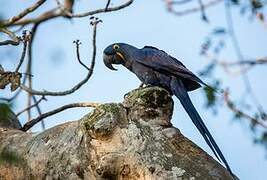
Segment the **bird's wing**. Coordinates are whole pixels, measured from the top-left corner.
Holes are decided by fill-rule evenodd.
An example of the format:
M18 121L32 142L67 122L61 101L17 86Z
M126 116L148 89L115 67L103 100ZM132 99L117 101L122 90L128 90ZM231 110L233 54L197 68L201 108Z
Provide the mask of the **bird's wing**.
M136 59L136 61L157 71L174 75L201 84L207 86L205 83L189 70L179 61L165 52L154 47L150 46L145 46L144 48L140 49L141 53L143 53L143 54L142 58L138 59Z

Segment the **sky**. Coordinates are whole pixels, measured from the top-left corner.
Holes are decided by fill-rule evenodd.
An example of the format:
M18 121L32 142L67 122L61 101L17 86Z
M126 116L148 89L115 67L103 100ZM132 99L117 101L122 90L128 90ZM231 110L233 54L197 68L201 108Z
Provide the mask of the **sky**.
M124 94L138 87L140 83L136 76L122 67L118 67L118 71L111 71L105 67L102 61L102 52L105 47L114 42L125 42L140 48L146 45L151 45L164 50L181 61L193 72L198 73L209 61L199 55L201 43L214 27L226 25L223 4L206 10L210 23L203 22L199 13L178 17L167 12L161 0L149 0L145 1L136 1L130 6L120 11L96 15L104 22L98 26L97 37L97 53L95 69L93 75L87 84L75 93L66 97L47 97L48 101L41 104L42 112L48 111L60 106L73 102L97 102L101 103L116 102L122 102ZM86 70L77 63L73 41L79 39L82 43L80 50L82 61L87 64L91 61L92 47L92 28L89 24L89 18L70 20L60 18L45 23L40 26L37 33L33 50L33 85L35 89L57 91L68 89L86 76ZM261 146L255 145L252 141L252 136L246 123L232 122L232 112L223 105L216 116L204 108L203 90L197 90L190 93L192 100L225 156L234 173L242 180L262 180L266 175L267 163L266 152ZM245 57L265 56L267 49L267 32L258 21L250 21L248 17L241 17L238 9L233 7L234 26ZM212 153L176 98L174 96L175 106L172 122L181 132L211 155ZM261 80L266 71L265 67L254 67L248 74L253 85L254 90L263 106L267 106L267 98L265 94L267 87ZM87 108L79 108L65 111L44 120L48 128L69 121L79 119L91 110ZM231 87L233 99L240 98L243 91L241 78L228 76L223 71L217 70L215 76L224 79L223 87ZM31 0L21 3L16 0L10 0L3 3L1 8L7 18L35 2ZM11 51L10 47L0 48L0 54L7 52L12 52L11 58L3 56L0 62L5 69L14 69L21 51ZM105 6L106 1L93 1L79 0L74 12L82 12ZM230 42L221 56L227 59L237 59ZM22 110L26 103L25 96L21 95L14 105L14 110ZM55 1L50 1L41 8L39 12L55 6ZM35 132L41 131L40 125L36 125L31 131ZM21 115L20 119L23 124L26 120L26 115ZM5 90L0 93L7 96L9 92ZM114 0L114 5L123 1Z

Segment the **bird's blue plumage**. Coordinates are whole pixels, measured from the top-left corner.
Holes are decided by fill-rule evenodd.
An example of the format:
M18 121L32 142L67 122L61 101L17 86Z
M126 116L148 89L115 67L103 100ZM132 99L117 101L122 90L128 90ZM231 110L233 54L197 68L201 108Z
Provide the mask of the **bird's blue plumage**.
M205 125L202 119L193 105L187 92L181 80L178 79L174 77L171 82L171 90L180 101L182 105L192 120L194 124L197 128L215 155L219 161L222 161L230 172L232 175L232 172L226 160L218 146L214 139Z
M230 173L233 174L224 156L207 128L204 123L202 119L193 105L187 92L198 88L202 85L207 85L189 70L179 61L165 52L154 47L150 46L146 46L141 49L136 48L130 45L122 43L118 43L119 49L112 51L111 48L114 44L106 48L107 53L110 54L114 53L114 57L110 58L105 57L104 60L105 64L110 68L112 64L121 64L123 65L137 76L143 83L155 86L159 86L167 89L170 93L175 95L180 101L182 105L208 145L211 149L219 161L223 162ZM120 54L119 57L115 55Z

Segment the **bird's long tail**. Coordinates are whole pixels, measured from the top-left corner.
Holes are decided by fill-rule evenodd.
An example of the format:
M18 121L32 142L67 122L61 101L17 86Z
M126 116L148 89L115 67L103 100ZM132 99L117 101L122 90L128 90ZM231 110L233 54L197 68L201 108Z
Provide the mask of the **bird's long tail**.
M226 167L229 172L230 172L232 176L233 174L227 162L218 146L210 133L204 123L197 111L193 105L187 92L182 81L174 77L173 77L171 81L171 89L174 94L180 101L182 105L190 117L194 124L197 128L205 140L208 145L211 149L219 161L222 161Z

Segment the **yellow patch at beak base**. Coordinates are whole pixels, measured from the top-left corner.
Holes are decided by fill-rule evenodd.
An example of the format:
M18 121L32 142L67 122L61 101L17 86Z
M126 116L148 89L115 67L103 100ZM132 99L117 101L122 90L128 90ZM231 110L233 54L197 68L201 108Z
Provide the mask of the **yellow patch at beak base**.
M120 58L124 60L125 62L125 59L123 55L119 52L116 52L117 55L121 57Z

